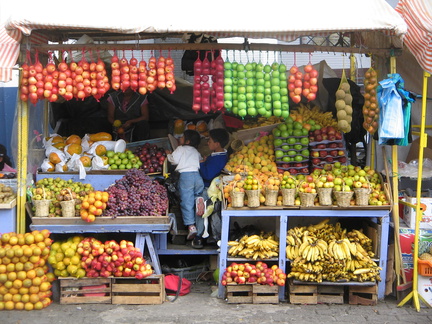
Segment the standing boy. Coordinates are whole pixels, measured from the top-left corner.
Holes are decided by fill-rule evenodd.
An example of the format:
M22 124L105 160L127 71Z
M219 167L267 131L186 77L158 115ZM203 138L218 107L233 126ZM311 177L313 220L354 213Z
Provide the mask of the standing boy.
M198 234L197 234L192 242L192 247L197 248L203 248L203 241L202 236L204 232L204 221L202 217L205 210L205 201L208 199L207 190L214 178L219 176L228 161L228 154L225 148L229 141L229 134L224 128L220 128L209 130L208 146L212 153L200 161L200 167L199 171L204 183L204 193L203 197L198 197L196 204L197 206L197 214L196 221Z
M179 172L178 190L180 195L180 206L184 225L188 227L188 231L187 240L191 240L195 238L197 231L195 220L196 217L195 206L197 198L202 196L204 187L203 180L199 172L201 156L197 149L200 142L200 134L194 130L186 130L183 135L179 140L179 145L173 152L166 150L168 161L174 165L177 165L175 170Z

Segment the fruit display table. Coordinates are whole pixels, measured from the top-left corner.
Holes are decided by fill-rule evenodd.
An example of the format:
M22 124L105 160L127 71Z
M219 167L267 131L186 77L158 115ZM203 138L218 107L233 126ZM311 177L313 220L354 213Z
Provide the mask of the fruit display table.
M13 199L10 203L4 204L0 204L0 233L16 232L16 199Z
M232 262L251 262L251 259L237 258L228 257L228 245L231 221L236 218L242 218L246 217L257 218L271 218L276 218L276 223L277 227L275 231L279 238L279 258L264 260L277 262L279 266L285 273L287 260L285 251L286 247L286 234L290 217L305 217L358 218L368 218L376 222L380 222L381 227L379 247L379 260L377 260L378 265L381 269L380 274L381 280L378 284L378 299L384 299L387 262L387 250L388 244L390 211L388 206L372 207L359 208L351 207L343 208L339 207L321 208L310 207L312 208L294 207L283 209L260 209L240 208L238 209L230 208L222 210L222 233L218 268L222 270L227 267L227 263ZM219 284L218 291L218 297L223 299L224 295L225 286ZM285 295L285 287L279 287L279 299L284 301ZM219 278L219 282L221 282L223 271L220 271Z

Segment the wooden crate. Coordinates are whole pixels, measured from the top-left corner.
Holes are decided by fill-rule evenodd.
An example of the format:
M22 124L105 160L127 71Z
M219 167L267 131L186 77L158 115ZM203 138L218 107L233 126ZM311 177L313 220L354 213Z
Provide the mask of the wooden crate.
M279 298L278 293L279 291L278 286L260 285L253 285L252 288L253 300L253 304L278 304L279 302Z
M344 286L321 285L320 285L316 286L318 287L317 303L332 304L343 304L344 302Z
M375 286L349 286L349 304L354 305L360 305L373 306L377 304L377 285L373 285Z
M59 277L60 289L60 304L83 304L98 303L111 304L111 278L80 278L80 279L69 277Z
M317 285L301 285L293 284L290 280L289 287L289 302L292 304L317 304L318 300L318 290Z
M254 285L249 284L239 285L235 284L231 285L229 283L226 287L226 295L227 303L236 303L249 304L253 303L253 294L252 290Z
M157 304L162 304L165 300L165 292L164 275L152 275L143 279L129 278L124 278L118 277L112 278L112 304L138 304L142 305Z

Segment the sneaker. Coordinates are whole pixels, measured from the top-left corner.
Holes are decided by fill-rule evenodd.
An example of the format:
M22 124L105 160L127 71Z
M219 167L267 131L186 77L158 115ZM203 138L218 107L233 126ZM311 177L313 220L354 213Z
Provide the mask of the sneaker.
M201 237L197 236L192 240L191 246L196 249L202 249L203 247L203 241Z
M196 200L196 215L200 217L205 213L205 202L203 197L198 197Z
M197 234L197 229L195 225L189 225L188 227L188 231L187 240L193 240Z

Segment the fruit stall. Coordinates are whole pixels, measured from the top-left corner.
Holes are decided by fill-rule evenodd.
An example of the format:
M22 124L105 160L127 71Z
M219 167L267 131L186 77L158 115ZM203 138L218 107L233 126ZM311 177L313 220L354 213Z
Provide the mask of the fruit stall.
M118 292L132 295L131 286L120 279L129 278L158 291L157 300L139 299L138 303L159 303L163 301L163 277L152 278L161 274L158 251L172 224L166 188L160 183L168 168L164 153L169 143L127 143L122 139L114 139L104 132L65 137L45 133L43 157L33 185L27 189L28 111L39 104L62 100L79 102L91 97L100 101L110 90L124 90L129 87L142 94L160 91L175 93L177 89L172 51L206 51L205 57L194 62L190 109L205 116L210 113L228 115L246 126L248 120L273 120L266 127L259 124L246 130L235 129L230 147L233 152L224 170L230 175L220 177L219 182L223 208L219 258L218 297L227 297L229 303L275 303L289 299L291 303L342 303L346 289L353 304L372 304L384 297L389 234L390 212L399 212L394 193L373 166L360 167L350 164L346 138L355 122L353 92L344 70L334 97L335 113L322 111L317 101L322 82L318 71L311 62L302 67L281 62L240 61L213 56L215 51L242 51L274 51L291 53L323 51L350 54L361 51L373 55L376 65L365 72L365 100L359 110L363 122L360 126L373 137L379 124L376 91L380 73L387 72L384 61L390 58L391 68L395 73L395 40L404 34L406 26L384 1L368 1L368 5L389 15L388 24L367 26L362 22L341 22L318 30L318 34L342 30L357 31L366 38L375 36L382 41L379 48L346 47L248 43L247 37L264 36L288 41L311 31L285 26L286 20L280 19L281 28L248 31L247 26L222 28L214 25L189 29L179 25L166 34L180 38L185 30L192 33L203 31L219 36L240 36L246 38L243 44L215 43L140 43L139 38L161 38L160 21L151 18L148 23L152 32L146 29L113 27L91 23L86 30L64 22L58 24L68 36L75 39L84 33L103 36L99 44L66 44L59 41L61 36L51 25L35 24L20 25L16 18L19 33L35 34L48 41L21 50L20 68L21 78L18 110L19 130L17 214L17 235L1 236L4 245L19 240L21 248L33 240L37 241L41 250L28 267L47 274L43 282L28 282L45 292L55 276L59 278L63 303L87 303L86 293L69 293L90 286L90 292L101 296L100 303L134 303ZM89 234L136 233L135 242L107 240L104 244ZM237 221L246 227L252 225L256 228L237 237L230 236ZM42 308L49 304L50 296L46 293L28 308ZM50 242L48 234L77 234L63 241ZM88 60L84 54L76 63L71 53L91 51L97 55ZM70 281L70 277L85 277L95 280L87 285ZM99 58L101 51L114 52L108 63ZM104 42L108 40L133 40L134 44ZM25 233L27 214L30 218L31 233ZM147 248L151 261L147 265L143 255ZM115 123L116 134L122 134L121 124ZM150 51L149 60L144 59L143 51ZM48 277L48 262L54 270ZM320 8L321 2L316 0L313 7ZM362 300L362 292L372 296ZM125 51L131 52L131 59L126 58ZM356 43L354 31L350 42Z

